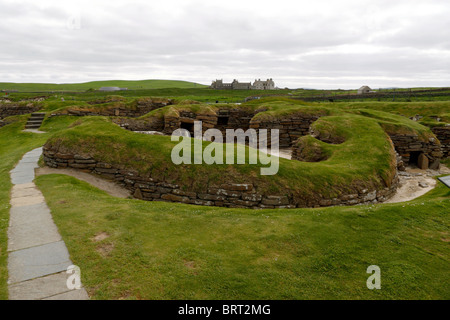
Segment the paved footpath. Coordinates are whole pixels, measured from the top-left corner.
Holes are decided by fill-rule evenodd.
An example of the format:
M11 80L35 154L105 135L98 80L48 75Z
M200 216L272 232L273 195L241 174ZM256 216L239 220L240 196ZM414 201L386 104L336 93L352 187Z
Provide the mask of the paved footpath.
M38 148L26 154L15 168L11 172L12 187L10 218L8 233L8 267L9 277L8 282L9 300L85 300L89 299L86 289L68 289L67 280L74 275L66 272L68 267L73 265L70 260L68 251L54 223L49 209L42 194L37 188L33 181L35 177L34 169L38 167L38 161L43 149Z

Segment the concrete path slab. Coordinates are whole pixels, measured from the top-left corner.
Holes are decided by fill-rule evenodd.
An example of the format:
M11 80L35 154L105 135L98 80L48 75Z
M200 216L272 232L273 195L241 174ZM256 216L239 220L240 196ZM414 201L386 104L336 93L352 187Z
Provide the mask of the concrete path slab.
M12 207L14 207L27 206L41 203L45 203L45 199L41 193L40 195L12 198L10 202Z
M68 292L57 295L48 298L42 299L45 300L88 300L89 298L88 294L87 293L84 288L82 288L78 290L72 290Z
M43 134L46 133L46 132L35 129L25 129L21 131L26 132L27 132L39 134Z
M37 224L42 221L47 219L52 219L51 215L50 210L45 203L36 204L28 206L12 207L10 210L10 218L9 225L11 226L29 223Z
M61 241L61 237L50 215L42 215L41 219L36 221L28 221L24 223L11 225L8 230L8 251L14 251L50 243Z
M47 299L56 300L84 300L89 298L85 289L71 290L67 287L67 277L71 275L66 273L67 268L72 265L67 248L64 243L52 218L51 212L46 203L43 195L33 182L38 161L42 152L42 148L38 148L25 155L16 167L10 173L12 184L10 218L8 232L8 267L9 277L8 282L9 298L13 300Z
M35 178L34 175L26 174L28 175L22 175L12 174L11 176L11 180L13 184L20 184L31 183L34 179Z
M59 241L39 246L11 252L9 254L8 268L9 270L9 282L12 284L40 277L67 270L67 269L72 263L69 258L69 254L63 241Z
M47 276L26 281L15 284L10 286L9 291L9 300L37 300L49 298L51 299L58 295L69 293L74 290L68 289L66 284L67 280L70 275L65 272L61 272ZM83 290L85 294L86 292L83 288L79 290Z
M11 192L11 198L16 198L32 196L38 196L43 194L35 187L33 183L28 183L30 184L14 185Z

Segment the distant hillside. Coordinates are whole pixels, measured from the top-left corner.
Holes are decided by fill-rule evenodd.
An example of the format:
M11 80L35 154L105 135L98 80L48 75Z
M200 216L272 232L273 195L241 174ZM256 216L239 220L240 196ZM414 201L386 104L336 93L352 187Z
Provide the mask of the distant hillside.
M137 81L119 80L110 80L106 81L95 81L83 83L61 84L35 83L18 83L0 82L0 90L17 90L20 92L31 92L54 91L85 91L91 89L97 90L102 87L112 86L124 88L128 88L129 90L150 89L179 88L200 88L208 86L192 82L173 80L141 80Z

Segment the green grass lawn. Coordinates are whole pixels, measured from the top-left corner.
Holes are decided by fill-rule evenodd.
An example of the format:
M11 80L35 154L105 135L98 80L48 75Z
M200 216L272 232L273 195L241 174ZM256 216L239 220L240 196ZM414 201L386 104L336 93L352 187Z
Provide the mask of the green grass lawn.
M167 88L199 88L206 87L206 85L185 81L169 80L139 80L135 81L129 80L109 80L105 81L94 81L82 83L50 84L52 83L16 83L0 82L0 90L17 90L21 92L32 92L55 91L85 91L91 89L97 90L103 87L114 87L127 88L131 90L158 89Z
M230 209L113 198L104 192L76 179L61 175L40 176L36 182L44 194L52 211L54 219L69 249L72 261L81 268L82 280L92 299L449 299L449 227L450 190L441 184L436 189L424 196L408 203L319 209L265 210ZM378 265L381 269L381 290L368 290L366 268L371 265ZM93 239L101 233L108 237L99 241Z

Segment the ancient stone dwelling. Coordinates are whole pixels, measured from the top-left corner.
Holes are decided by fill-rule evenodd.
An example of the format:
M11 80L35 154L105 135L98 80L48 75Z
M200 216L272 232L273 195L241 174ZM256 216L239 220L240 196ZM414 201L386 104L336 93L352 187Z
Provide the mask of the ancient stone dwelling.
M213 81L210 87L212 89L217 89L240 90L275 90L275 84L271 77L265 81L260 80L262 79L255 80L252 85L251 82L240 82L235 79L230 83L224 83L223 80L217 80Z
M197 113L185 110L172 114L166 115L162 118L154 118L151 122L138 119L118 119L114 121L126 129L133 131L159 131L169 136L177 128L185 129L194 135L194 121L202 121L203 131L212 128L220 129L225 135L225 129L241 129L245 130L252 128L256 130L263 129L279 129L279 148L292 148L293 154L293 159L299 159L298 152L294 146L294 142L302 136L311 134L310 125L323 115L318 114L314 115L300 114L290 115L276 119L263 120L253 117L262 110L252 111L236 107L234 108L219 108L214 114L201 112ZM415 165L422 169L435 169L439 168L440 159L450 154L450 127L437 127L432 129L438 140L431 138L426 141L421 140L416 134L389 134L397 152L405 164ZM270 139L267 144L270 146Z
M257 181L250 183L213 184L196 191L188 190L172 181L158 180L124 169L119 165L112 163L105 163L88 155L72 154L61 154L57 148L44 147L44 160L48 166L58 168L72 168L102 175L105 178L113 180L130 190L136 198L151 201L166 201L200 205L247 208L290 208L364 204L382 202L391 197L398 187L399 180L397 173L382 188L357 188L346 191L334 198L320 195L312 197L299 197L293 194L273 194L262 190ZM114 104L108 109L104 109L105 115L112 116L115 123L131 131L151 131L170 136L174 130L182 128L194 135L194 121L202 121L203 132L211 128L219 129L224 135L227 129L254 129L258 135L260 129L279 130L279 148L291 148L293 161L319 162L328 159L325 155L310 149L305 149L298 139L308 135L327 143L336 144L343 143L340 138L321 134L320 130L316 130L311 125L321 117L328 115L324 110L311 113L298 112L272 117L262 117L257 114L268 110L263 107L253 109L238 105L217 105L213 108L174 107L161 116L138 118L149 109L153 109L171 105L174 101L148 98L137 101L135 108L129 108L128 112L124 112ZM414 134L388 134L397 153L397 167L400 171L403 164L416 165L423 169L438 169L441 156L448 155L450 136L450 127L440 127L433 130L437 136L425 140ZM271 145L270 137L267 137L267 146ZM76 115L91 115L89 112Z

